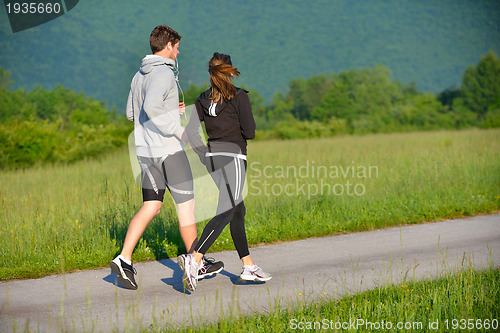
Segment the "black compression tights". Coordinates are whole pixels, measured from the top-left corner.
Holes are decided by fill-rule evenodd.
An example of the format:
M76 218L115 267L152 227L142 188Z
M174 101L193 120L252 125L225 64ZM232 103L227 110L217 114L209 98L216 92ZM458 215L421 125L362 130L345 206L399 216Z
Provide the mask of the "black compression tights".
M219 197L218 202L217 215L208 222L194 250L204 255L219 236L226 225L230 223L231 236L239 256L241 259L249 254L248 243L247 241L244 222L246 211L242 196L243 185L245 180L246 160L239 159L238 157L218 156L207 158L208 168L219 190Z

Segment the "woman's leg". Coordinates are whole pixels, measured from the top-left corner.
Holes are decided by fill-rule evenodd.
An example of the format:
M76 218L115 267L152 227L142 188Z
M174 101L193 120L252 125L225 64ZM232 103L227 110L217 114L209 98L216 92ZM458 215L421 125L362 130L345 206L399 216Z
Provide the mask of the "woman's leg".
M230 224L231 232L232 239L239 256L242 261L243 265L251 266L254 264L249 252L248 244L246 234L244 222L246 211L243 201L237 207L233 219Z
M210 220L205 227L195 248L193 255L197 264L201 264L201 259L211 246L214 243L221 233L226 225L233 219L235 209L232 208L222 213L221 213Z
M218 237L226 225L233 219L239 203L242 202L241 194L243 186L244 176L244 164L240 162L237 158L222 156L211 157L214 164L214 168L212 176L219 190L219 196L217 214L205 227L196 247L193 253L196 263L200 263L202 257L208 250Z
M233 242L240 258L241 259L249 255L249 251L245 228L245 212L246 208L242 201L236 208L233 218L230 223L230 229Z

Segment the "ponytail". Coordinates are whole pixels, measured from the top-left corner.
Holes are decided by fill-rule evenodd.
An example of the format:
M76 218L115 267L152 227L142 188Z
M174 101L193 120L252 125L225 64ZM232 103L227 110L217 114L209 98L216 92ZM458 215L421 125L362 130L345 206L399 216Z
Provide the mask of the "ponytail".
M236 88L231 82L234 77L238 77L240 73L236 67L232 66L230 55L221 54L216 52L213 56L209 63L209 68L211 88L210 99L216 103L222 100L231 100L234 96L236 92Z

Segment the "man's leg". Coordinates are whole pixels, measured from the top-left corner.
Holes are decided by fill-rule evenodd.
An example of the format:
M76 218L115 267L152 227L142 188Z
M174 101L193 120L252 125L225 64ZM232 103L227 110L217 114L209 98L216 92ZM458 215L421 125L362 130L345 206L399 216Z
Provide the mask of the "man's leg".
M154 200L155 201L145 201L141 208L133 218L130 223L125 239L121 254L126 260L131 260L133 251L137 243L142 236L146 228L152 219L159 213L161 208L162 202Z
M142 236L147 226L154 217L160 212L162 201L156 200L144 201L143 206L131 220L124 242L121 254L111 261L110 266L112 270L117 276L117 278L121 285L129 289L137 289L138 287L134 277L136 273L131 261L133 251L137 243Z
M177 211L179 223L179 227L180 233L186 248L187 253L192 253L197 242L197 232L195 216L194 210L195 208L195 201L196 200L192 199L185 202L177 204Z
M197 240L197 234L194 208L195 210L195 204L193 186L193 179L191 170L187 156L185 151L179 151L174 154L166 156L162 161L161 168L165 180L169 190L176 205L179 224L179 229L181 236L186 248L187 254L192 252Z

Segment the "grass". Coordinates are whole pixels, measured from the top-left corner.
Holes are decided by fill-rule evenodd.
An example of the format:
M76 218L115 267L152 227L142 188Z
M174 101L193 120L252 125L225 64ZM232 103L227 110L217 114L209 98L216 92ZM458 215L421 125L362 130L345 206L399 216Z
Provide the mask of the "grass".
M447 271L438 279L407 282L396 285L389 284L354 295L348 294L339 299L330 297L316 298L308 303L305 296L300 294L292 307L283 306L278 302L268 314L234 315L222 318L215 322L202 324L191 327L179 327L175 325L163 325L158 322L150 326L146 331L153 332L169 332L174 331L187 332L276 332L317 331L321 330L336 331L370 331L441 332L460 331L464 330L494 332L500 328L500 269L490 266L487 270L476 271L472 267L455 272Z
M465 131L353 136L308 140L253 142L249 145L247 213L246 228L250 245L380 228L494 212L500 208L500 130L469 130ZM0 240L2 246L0 260L0 279L32 278L65 271L107 266L111 258L119 252L130 220L142 204L140 188L134 183L128 153L124 150L96 160L83 161L67 166L58 165L3 172L0 176ZM184 249L178 230L175 207L168 197L160 214L151 223L134 253L133 261L143 261L175 256ZM205 207L214 207L210 200L215 196L202 193L196 197L199 216L209 217ZM210 251L234 249L229 232L225 230ZM193 169L195 175L199 172L194 164ZM205 223L198 223L200 232Z

